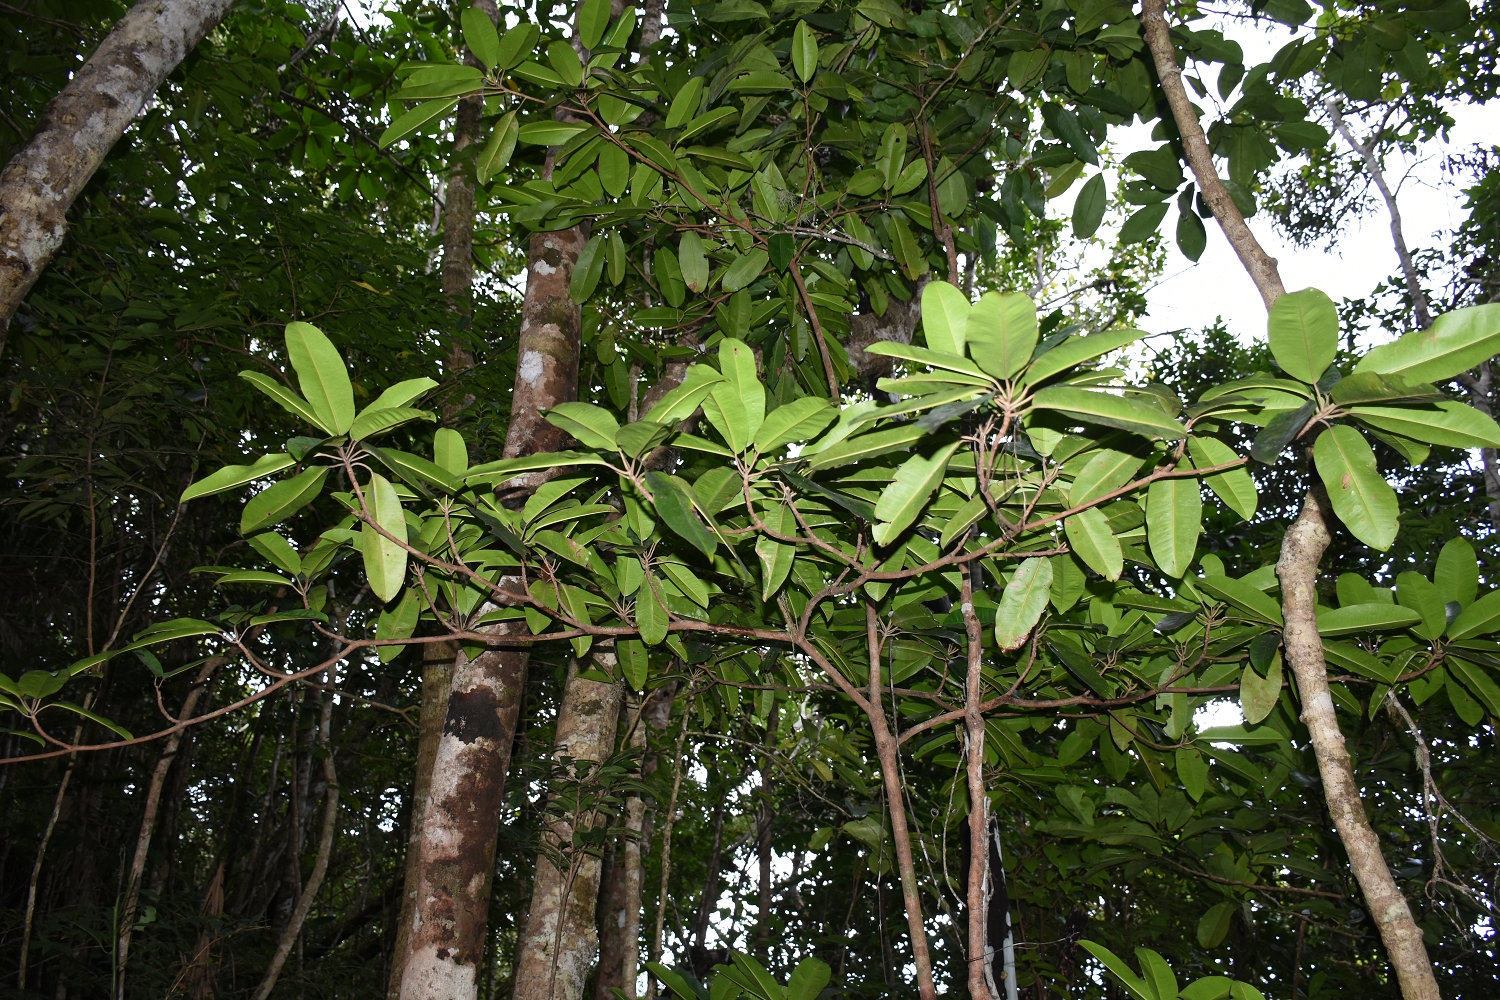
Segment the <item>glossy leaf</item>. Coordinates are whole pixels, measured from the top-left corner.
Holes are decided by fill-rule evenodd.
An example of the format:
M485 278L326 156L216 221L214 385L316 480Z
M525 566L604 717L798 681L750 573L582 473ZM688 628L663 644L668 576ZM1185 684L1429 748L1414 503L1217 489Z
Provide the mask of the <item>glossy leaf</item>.
M1090 423L1127 430L1149 438L1175 440L1186 436L1182 426L1170 418L1160 409L1132 399L1107 392L1061 386L1053 386L1038 391L1032 399L1032 407L1039 409L1057 410Z
M1413 631L1429 640L1436 640L1442 636L1447 627L1447 615L1446 604L1437 587L1420 573L1408 571L1398 575L1396 594L1398 603L1422 616L1420 624L1413 626Z
M1359 432L1345 425L1335 425L1319 436L1314 447L1314 460L1335 512L1357 539L1381 551L1388 549L1394 540L1398 529L1399 506L1395 493L1378 471L1373 451Z
M1362 405L1349 407L1349 413L1361 423L1428 444L1460 448L1500 447L1500 428L1495 421L1470 405L1454 401L1444 401L1421 406L1376 406Z
M1279 699L1283 680L1282 658L1278 652L1273 658L1265 677L1261 677L1253 665L1247 665L1242 674L1239 692L1240 705L1247 724L1256 725L1265 720L1274 709Z
M401 589L405 578L407 552L400 544L384 536L369 523L361 523L360 546L367 578L372 592L383 602L391 601ZM390 482L378 474L372 474L364 493L369 514L380 527L395 538L404 540L407 535L406 522L400 500Z
M1459 641L1500 631L1500 589L1485 595L1463 609L1447 629L1449 640Z
M1050 560L1046 558L1030 558L1022 561L1011 580L1005 587L995 618L995 636L997 645L1002 652L1011 652L1025 644L1047 605L1053 582L1053 572Z
M746 450L754 440L765 417L765 389L757 374L754 353L748 345L734 338L725 338L719 345L720 373L724 380L714 384L703 402L705 415L736 453Z
M1138 453L1111 449L1101 449L1092 456L1077 473L1070 488L1069 499L1070 506L1079 506L1095 501L1128 483L1147 459Z
M274 532L266 532L251 536L247 540L252 547L284 571L293 575L300 574L302 567L301 558L284 536Z
M875 508L875 515L880 522L872 530L872 537L877 544L888 545L916 520L942 481L949 461L962 443L954 442L931 456L913 455L899 466L893 482L882 491Z
M1110 529L1108 518L1097 508L1090 508L1065 519L1065 533L1074 553L1092 570L1111 581L1118 579L1123 567L1123 554L1119 541Z
M712 556L718 543L712 532L706 527L693 507L693 498L681 479L653 470L646 473L646 481L652 492L656 510L665 524L674 532L708 556Z
M1397 605L1379 602L1367 604L1359 604L1323 611L1318 614L1319 634L1325 637L1335 637L1416 626L1422 623L1422 616L1409 608Z
M756 538L755 549L762 571L762 601L769 601L786 580L792 568L797 548L792 544L778 541L768 535L762 534ZM798 526L785 506L778 503L758 513L768 530L781 535L791 536L798 534Z
M497 70L500 59L500 40L495 24L481 7L475 6L464 10L461 17L461 22L465 43L471 52L490 70Z
M791 57L794 68L799 78L804 82L810 81L817 69L818 57L818 43L815 35L806 22L799 20L793 32L791 51Z
M435 121L445 117L457 106L458 100L455 96L425 102L397 117L378 139L378 146L384 148Z
M663 603L659 591L660 583L649 575L643 581L636 593L635 613L637 626L642 640L649 646L659 645L666 637L670 624L666 607Z
M577 20L580 41L585 49L595 49L603 37L611 18L611 0L583 0L578 9Z
M1444 602L1456 602L1465 607L1473 603L1477 594L1479 572L1474 548L1465 538L1459 537L1445 543L1438 556L1433 580Z
M1034 385L1070 369L1128 345L1145 336L1143 331L1132 329L1118 329L1094 334L1086 337L1072 337L1044 353L1033 361L1024 374L1022 383Z
M699 294L707 288L709 281L709 266L702 239L697 232L690 230L683 233L679 241L678 258L682 278L688 289Z
M1039 330L1035 306L1031 298L1023 293L1002 294L987 291L969 312L966 338L970 355L989 374L1002 379L1011 379L1029 363L1037 343Z
M241 535L248 535L284 521L313 501L321 492L328 470L328 466L317 466L306 469L295 477L274 484L251 499L243 509L240 527Z
M1194 558L1198 537L1202 530L1202 500L1199 482L1195 477L1157 480L1149 485L1147 497L1147 535L1152 557L1163 572L1172 577L1181 577L1186 573Z
M306 400L266 375L256 372L241 371L239 376L249 382L288 411L300 417L309 424L322 430L331 437L339 434L325 424L321 415L316 412Z
M291 456L283 453L266 454L249 465L237 465L225 466L188 487L179 498L179 503L229 490L263 479L295 464Z
M1244 466L1203 477L1203 481L1224 504L1246 521L1253 520L1258 504L1258 494L1252 477ZM1195 436L1189 440L1189 451L1195 467L1200 469L1212 467L1234 461L1238 457L1229 446L1216 438Z
M966 332L971 308L968 298L956 287L945 281L931 281L923 288L921 302L922 321L928 349L959 357L964 355Z
M811 440L824 430L839 414L826 400L819 397L803 397L777 408L767 415L756 433L754 444L762 454L769 454L792 442Z
M1500 302L1455 310L1438 317L1429 329L1413 331L1394 342L1371 349L1356 365L1354 371L1401 375L1408 383L1445 381L1471 369L1500 353Z
M1281 295L1270 308L1267 327L1270 349L1278 364L1291 376L1309 384L1317 382L1337 353L1339 326L1337 310L1331 299L1319 290L1310 288Z
M435 463L445 471L456 476L463 476L468 470L468 455L466 442L458 431L444 427L435 431L433 451Z
M292 322L286 327L286 342L289 359L298 376L299 386L311 409L319 417L319 425L332 434L343 434L348 431L355 417L352 386L343 358L322 331L308 323Z
M1088 239L1096 233L1103 219L1108 201L1108 194L1103 174L1096 174L1084 183L1075 201L1072 218L1073 235L1079 239Z
M399 406L380 409L365 409L354 421L348 431L351 440L360 441L415 420L436 420L435 416L432 412L408 407Z
M546 411L545 420L569 434L585 447L601 450L615 450L619 425L613 415L601 407L584 402L564 402Z

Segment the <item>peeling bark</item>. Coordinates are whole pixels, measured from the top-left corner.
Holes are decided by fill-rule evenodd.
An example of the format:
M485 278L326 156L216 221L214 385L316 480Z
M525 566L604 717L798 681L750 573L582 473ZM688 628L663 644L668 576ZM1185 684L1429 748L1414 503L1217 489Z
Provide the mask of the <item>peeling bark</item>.
M1381 852L1379 840L1367 817L1328 686L1325 661L1316 618L1316 580L1318 564L1330 541L1326 495L1320 486L1309 494L1300 514L1283 539L1276 572L1281 581L1286 659L1294 674L1302 707L1301 721L1308 727L1323 784L1324 798L1374 923L1381 935L1405 1000L1437 1000L1440 996L1422 936Z
M432 771L445 726L448 701L457 649L454 643L434 643L424 647L422 698L420 709L418 747L410 812L406 868L387 992L387 1000L398 1000L409 944L409 937L419 891L420 875L421 835L431 788Z
M538 856L529 915L518 942L514 979L514 1000L580 1000L598 948L596 918L601 864L598 856L572 847L575 827L591 826L602 817L589 813L553 817L544 836L544 851ZM581 676L576 661L569 668L558 718L553 755L555 762L569 761L567 780L589 782L593 766L605 760L613 750L622 692L618 683L589 680ZM606 673L613 673L614 652L604 645L594 656Z
M66 232L66 214L115 143L138 116L169 73L178 66L189 51L224 17L234 0L141 0L125 15L65 87L44 107L30 141L13 157L0 176L0 354L4 350L5 333L16 308L60 248Z

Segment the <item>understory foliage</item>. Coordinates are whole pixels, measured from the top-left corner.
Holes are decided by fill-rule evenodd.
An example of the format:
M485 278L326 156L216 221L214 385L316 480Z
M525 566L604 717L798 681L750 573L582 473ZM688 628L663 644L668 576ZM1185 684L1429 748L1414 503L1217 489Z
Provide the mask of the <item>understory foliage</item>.
M241 3L170 78L70 212L70 239L13 321L4 358L0 718L0 990L19 996L251 995L314 866L328 754L341 790L328 874L273 996L373 996L386 987L405 870L423 656L441 642L532 652L495 864L480 995L507 997L538 850L621 856L623 800L645 797L643 960L664 923L657 987L684 999L916 995L902 875L914 880L938 984L957 994L967 980L968 754L981 754L1021 997L1398 996L1329 815L1282 648L1276 547L1310 487L1323 486L1339 523L1321 575L1319 621L1335 704L1369 814L1448 996L1481 995L1495 980L1500 597L1480 456L1500 447L1500 429L1458 385L1500 353L1491 154L1475 154L1468 221L1447 249L1456 279L1424 332L1394 283L1355 303L1300 289L1236 326L1153 338L1147 286L1218 239L1127 3L668 2L660 41L640 44L648 10L588 2L505 9L498 28L476 8L412 2L351 20L345 4ZM1337 5L1277 0L1233 9L1234 28L1295 37L1259 66L1194 7L1174 9L1173 37L1235 204L1316 244L1361 207L1324 105L1334 97L1389 150L1438 135L1450 101L1493 96L1493 12L1457 1ZM582 311L578 398L546 412L570 449L503 460L529 237L579 225L588 233L568 291ZM3 14L12 86L0 101L0 156L23 145L40 110L125 10L119 2L27 3ZM574 773L551 759L557 709L570 663L669 709L601 766ZM153 767L196 678L203 694L168 770L126 968L114 967L125 880ZM444 179L455 168L476 178L475 291L457 303L440 286ZM481 139L455 154L447 130L461 97L482 97ZM978 664L983 747L964 731L968 661ZM605 817L543 848L548 810ZM1123 154L1114 141L1132 122L1151 125L1148 147ZM519 499L507 484L537 471L553 476ZM775 857L768 891L758 883L760 843Z

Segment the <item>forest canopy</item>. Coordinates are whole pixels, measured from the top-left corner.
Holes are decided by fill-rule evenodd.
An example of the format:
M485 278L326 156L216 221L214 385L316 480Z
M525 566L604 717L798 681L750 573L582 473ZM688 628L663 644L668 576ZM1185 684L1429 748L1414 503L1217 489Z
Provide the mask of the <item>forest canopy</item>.
M1500 353L1500 147L1457 143L1454 130L1495 98L1498 13L1487 0L1194 3L1110 0L580 0L576 3L20 0L0 6L10 87L0 97L0 567L0 995L20 997L386 997L390 1000L831 1000L838 997L1237 999L1482 997L1500 977L1496 953L1500 684L1500 398L1491 364ZM1353 292L1310 288L1278 246L1375 262ZM1254 289L1254 312L1168 329L1185 270L1200 302L1228 287ZM1452 208L1450 230L1408 209L1417 186Z

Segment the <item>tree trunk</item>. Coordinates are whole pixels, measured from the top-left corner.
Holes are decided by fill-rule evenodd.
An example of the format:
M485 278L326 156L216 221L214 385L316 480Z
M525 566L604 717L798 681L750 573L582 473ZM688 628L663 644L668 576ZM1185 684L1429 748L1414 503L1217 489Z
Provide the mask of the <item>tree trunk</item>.
M642 852L647 804L639 794L633 792L626 797L620 820L623 832L614 842L613 858L601 887L599 907L599 960L595 984L595 1000L612 1000L616 987L633 1000L636 995L641 927L643 875ZM638 753L644 751L646 739L643 705L635 697L626 697L621 707L621 718L626 729L625 742Z
M423 825L430 793L433 767L443 733L457 647L451 642L429 644L424 647L422 697L420 709L418 746L409 821L406 867L387 993L388 1000L398 1000L420 880L419 859Z
M137 117L167 76L186 55L226 14L234 0L142 0L127 13L65 87L44 107L30 141L13 157L0 176L0 354L4 348L6 331L16 308L60 248L66 232L66 213L124 131Z
M902 885L904 902L921 1000L935 1000L936 992L923 916L899 771L899 745L890 730L884 713L881 678L882 673L881 644L878 633L878 618L873 604L866 602L867 640L870 660L869 685L870 720L889 808L892 838Z
M576 830L592 827L600 818L594 810L586 808L549 817L542 853L538 856L528 919L519 939L514 979L514 1000L580 1000L598 947L596 920L600 873L600 857L574 845ZM569 794L575 805L592 797L595 766L605 760L613 750L622 689L618 683L594 681L581 676L577 662L570 663L559 713L553 755L554 762L570 762L562 780L584 786ZM594 656L607 673L613 673L614 653L601 648Z
M179 730L168 737L164 749L153 770L144 804L142 821L127 877L115 955L116 997L123 1000L125 989L125 973L141 887L167 775L177 755L186 730ZM205 663L189 689L178 717L182 719L190 718L212 675L223 662L221 658L214 658Z
M763 962L771 942L771 913L773 902L772 883L773 837L773 780L771 755L762 754L760 765L759 813L756 823L757 837L758 879L756 949ZM778 724L777 712L773 706L768 723L766 738L768 744L774 740Z
M326 690L322 696L318 741L323 759L323 771L326 787L323 820L313 870L298 897L295 908L282 934L264 977L254 995L252 1000L267 1000L292 949L299 942L303 925L321 888L327 871L333 842L337 829L339 792L331 742L332 719L334 695ZM293 853L293 864L297 863L297 846L294 841L290 849ZM326 684L330 671L325 671L322 676Z
M1325 800L1371 915L1385 945L1405 1000L1437 1000L1440 996L1421 934L1381 852L1379 840L1365 812L1328 686L1323 649L1316 618L1316 580L1318 564L1331 539L1327 527L1326 496L1318 486L1306 498L1300 515L1285 534L1276 568L1282 589L1286 657L1294 675L1302 706L1301 720L1308 728L1322 779Z
M986 902L988 849L988 799L983 774L983 765L986 731L981 709L982 628L973 603L972 575L978 566L961 571L961 612L965 623L967 643L967 668L965 686L965 725L967 740L967 788L970 801L969 826L969 862L966 886L966 906L968 919L967 984L972 1000L993 1000L986 980L987 952Z

